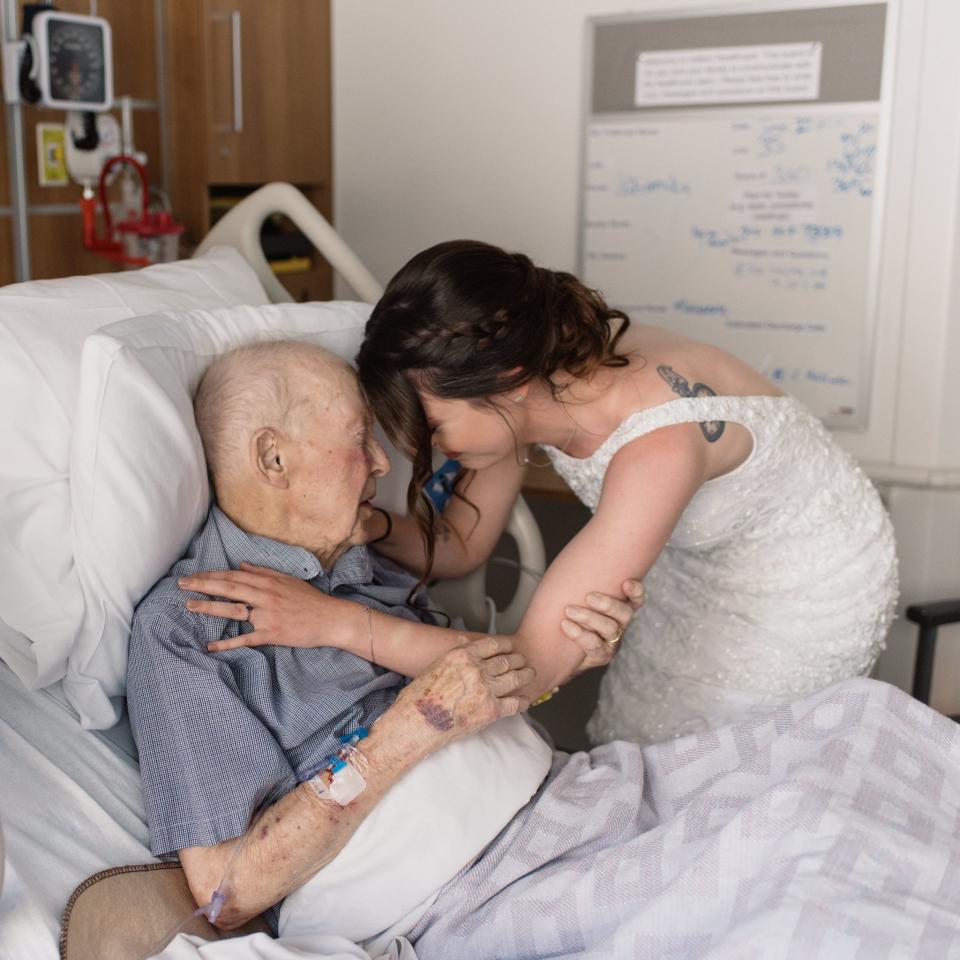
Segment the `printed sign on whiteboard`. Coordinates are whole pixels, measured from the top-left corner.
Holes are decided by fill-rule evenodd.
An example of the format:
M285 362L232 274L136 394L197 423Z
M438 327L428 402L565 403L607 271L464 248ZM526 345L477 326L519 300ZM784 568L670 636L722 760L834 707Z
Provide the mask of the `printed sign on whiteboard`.
M809 42L652 51L642 51L637 56L634 103L639 107L694 105L755 102L815 100L819 97L822 43Z

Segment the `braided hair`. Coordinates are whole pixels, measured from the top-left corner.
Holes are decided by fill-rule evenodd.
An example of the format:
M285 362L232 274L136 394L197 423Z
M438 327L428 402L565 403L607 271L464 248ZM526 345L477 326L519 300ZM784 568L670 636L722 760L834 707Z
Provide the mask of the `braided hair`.
M413 462L413 475L408 492L408 509L417 517L425 539L428 573L433 559L436 516L422 489L432 473L431 431L417 393L418 387L442 399L467 399L497 407L490 399L537 379L557 397L560 390L553 378L559 372L578 379L588 377L601 366L623 366L629 361L615 350L630 321L624 313L609 307L598 292L585 287L573 274L536 267L528 257L477 241L457 240L438 244L416 255L394 276L371 314L357 359L360 381L371 407L393 444L408 454ZM612 329L614 319L620 321L615 333Z

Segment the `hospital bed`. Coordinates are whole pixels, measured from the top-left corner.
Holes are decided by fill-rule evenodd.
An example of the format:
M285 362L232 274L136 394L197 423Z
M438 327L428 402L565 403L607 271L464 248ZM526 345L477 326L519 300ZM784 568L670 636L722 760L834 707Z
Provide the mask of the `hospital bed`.
M206 508L209 495L194 436L164 434L163 420L185 413L183 400L154 388L147 419L157 413L156 435L144 450L160 480L127 500L137 481L120 462L112 479L97 474L110 442L99 422L121 377L150 378L143 355L172 350L174 367L189 353L191 388L210 354L248 340L290 335L323 341L349 358L355 354L367 309L358 302L325 312L294 304L267 264L258 238L265 218L281 212L299 227L363 303L374 303L382 290L372 275L307 199L289 184L271 184L257 191L218 222L190 261L129 273L24 283L0 290L0 431L5 447L0 478L0 818L6 838L5 877L0 903L0 959L45 960L56 956L60 917L71 892L83 879L107 867L150 861L134 746L122 704L123 654L108 645L124 639L121 621L134 595L97 565L112 549L134 551L115 566L141 568L136 591L143 592L176 561ZM442 588L434 599L470 628L514 630L544 566L543 544L529 508L519 501L507 531L516 540L519 572L515 597L499 612L487 597L484 570ZM116 323L136 325L147 315L145 330L162 329L160 339L145 344L143 331L126 330L143 352L122 375L124 351L109 356L85 349L89 336ZM402 512L411 468L380 434L394 469L380 481L376 503ZM167 521L138 528L140 540L163 542L149 557L123 531L132 514L144 519L155 509L181 520L179 535L168 536ZM220 320L213 337L198 346L177 339L179 332ZM171 480L178 456L192 462L191 469ZM99 345L109 354L120 341L108 338ZM152 373L159 379L176 375L169 367Z
M3 889L0 893L0 960L55 960L62 912L72 891L83 879L112 866L150 862L135 750L122 706L125 624L136 598L177 559L206 508L208 493L197 438L188 431L190 389L210 355L242 341L279 335L321 339L345 353L356 347L366 309L356 302L332 307L293 305L264 260L257 237L264 218L278 211L290 217L363 301L372 301L381 291L376 281L336 233L295 189L275 183L252 195L219 222L192 260L131 273L27 283L0 290L0 442L4 459L0 484L0 811L5 837ZM929 853L930 884L947 900L959 894L960 746L925 706L896 707L931 744L922 774L941 785L936 799L925 801L901 787L919 819L937 827L911 832L910 878L919 890L925 869L916 865ZM444 603L477 629L491 625L482 573L445 594ZM543 548L533 519L521 502L510 520L523 569L543 570ZM896 848L903 834L901 810L866 806L860 828ZM728 752L731 771L749 777L759 773L746 741L720 738L715 747ZM536 581L524 573L516 596L498 618L501 630L513 629ZM398 467L380 501L399 509L409 472ZM683 830L699 829L737 801L736 797L693 813ZM876 903L888 875L877 866L877 891L864 884L850 910ZM919 897L936 922L933 934L960 922ZM743 903L744 931L755 921L765 891L758 888L756 903ZM810 871L819 870L816 849L823 824L810 825ZM686 791L695 788L696 749L683 760ZM740 956L788 956L788 952L749 951L749 935ZM704 849L704 866L716 870L717 849ZM870 744L884 742L884 730L863 732ZM930 958L944 939L931 935ZM817 903L803 907L815 925ZM735 872L736 856L719 866Z

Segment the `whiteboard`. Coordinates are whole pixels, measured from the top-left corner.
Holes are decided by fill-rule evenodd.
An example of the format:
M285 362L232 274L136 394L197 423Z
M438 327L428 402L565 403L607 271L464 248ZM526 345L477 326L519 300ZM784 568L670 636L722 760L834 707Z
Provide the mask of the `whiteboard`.
M836 94L827 102L729 104L708 109L670 108L588 112L585 128L581 206L580 275L638 323L651 323L720 346L745 360L802 401L829 425L862 428L867 426L879 249L879 181L883 120L880 100L845 103ZM830 52L829 37L807 27L805 39L824 40L824 56ZM642 32L635 49L627 52L643 63Z

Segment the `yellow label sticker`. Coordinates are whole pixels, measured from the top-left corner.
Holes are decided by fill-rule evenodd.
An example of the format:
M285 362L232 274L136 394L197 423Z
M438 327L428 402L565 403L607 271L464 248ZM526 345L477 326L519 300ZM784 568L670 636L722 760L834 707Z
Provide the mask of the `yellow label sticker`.
M66 163L66 133L64 124L38 123L36 128L37 132L37 151L39 180L40 186L66 186L69 181Z

